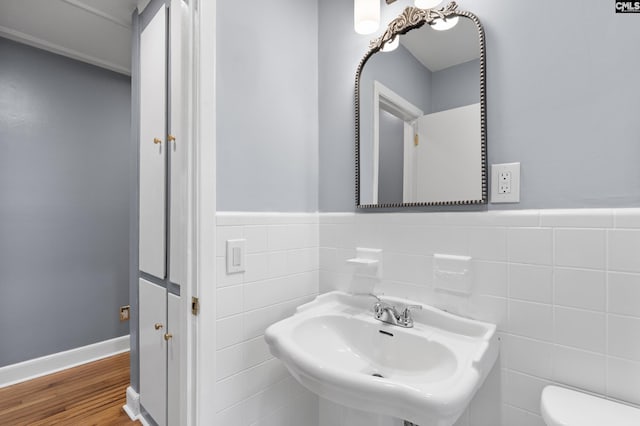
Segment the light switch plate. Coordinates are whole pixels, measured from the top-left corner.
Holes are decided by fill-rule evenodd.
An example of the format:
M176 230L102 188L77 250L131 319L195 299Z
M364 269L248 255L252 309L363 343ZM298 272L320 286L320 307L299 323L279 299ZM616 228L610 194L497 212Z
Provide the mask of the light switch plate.
M230 240L227 240L226 248L227 274L239 273L245 271L245 251L246 239L234 239Z
M520 203L520 163L506 163L504 164L493 164L491 167L491 203Z

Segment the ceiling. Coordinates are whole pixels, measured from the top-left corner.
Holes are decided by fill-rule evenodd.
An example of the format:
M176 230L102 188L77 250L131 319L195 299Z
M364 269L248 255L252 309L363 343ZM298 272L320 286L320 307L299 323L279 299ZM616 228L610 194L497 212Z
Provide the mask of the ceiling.
M0 0L0 36L14 40L121 73L131 75L131 40L132 36L131 19L132 14L137 5L138 0Z
M434 72L479 58L480 54L478 30L475 23L470 19L461 16L458 25L446 31L438 31L433 29L428 25L424 25L401 36L400 43L406 48L424 65L431 71Z

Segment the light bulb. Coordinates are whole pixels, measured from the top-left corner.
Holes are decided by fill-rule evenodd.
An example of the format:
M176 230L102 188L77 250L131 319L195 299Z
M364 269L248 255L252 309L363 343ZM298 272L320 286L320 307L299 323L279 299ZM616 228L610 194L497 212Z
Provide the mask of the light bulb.
M445 19L439 18L433 21L432 26L433 30L443 31L448 30L456 26L459 20L459 19L460 18L458 16L447 18Z
M380 4L379 0L354 0L354 28L357 34L369 34L374 33L378 29L380 21Z
M381 50L384 52L390 52L396 50L399 45L399 37L397 36L392 39L386 42L383 46Z
M443 1L441 0L415 0L415 2L414 3L416 7L423 9L431 9L436 7Z

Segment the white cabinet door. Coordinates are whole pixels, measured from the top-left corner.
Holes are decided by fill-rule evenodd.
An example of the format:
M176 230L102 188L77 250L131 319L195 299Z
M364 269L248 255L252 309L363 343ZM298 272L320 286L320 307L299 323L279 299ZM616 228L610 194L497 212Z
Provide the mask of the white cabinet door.
M190 139L188 134L187 115L188 102L185 98L188 92L183 84L188 75L187 70L190 52L188 44L189 38L187 33L188 25L188 8L182 6L182 0L171 0L169 23L170 40L169 45L170 82L169 133L175 139L169 142L171 160L170 185L170 246L169 250L170 268L170 281L178 285L182 285L186 282L187 212L187 157Z
M167 332L167 302L166 289L151 283L143 279L139 279L139 346L140 368L140 403L147 411L159 426L166 426L167 369L167 344L164 336Z
M181 400L180 377L180 360L181 340L180 329L181 331L180 312L180 297L169 293L167 307L169 333L173 336L167 343L167 356L168 360L167 365L167 380L168 392L167 396L168 418L168 424L172 426L177 426L181 424Z
M167 143L165 139L166 131L166 8L162 6L141 34L140 50L140 160L139 229L139 269L164 280L166 273L165 267L166 259L165 249L166 231L165 227L166 213L166 155Z

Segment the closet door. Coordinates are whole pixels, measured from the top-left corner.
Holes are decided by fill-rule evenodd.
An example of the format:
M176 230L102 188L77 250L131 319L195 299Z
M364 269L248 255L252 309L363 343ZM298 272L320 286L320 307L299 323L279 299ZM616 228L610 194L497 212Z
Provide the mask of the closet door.
M139 345L140 367L140 403L151 416L159 426L166 426L167 368L167 341L164 334L169 333L167 325L167 300L166 289L140 278L139 283Z
M162 6L141 34L140 47L140 168L139 221L139 270L160 278L165 279L166 250L166 151L167 147L166 134L166 8Z

